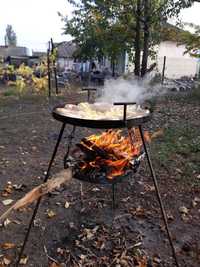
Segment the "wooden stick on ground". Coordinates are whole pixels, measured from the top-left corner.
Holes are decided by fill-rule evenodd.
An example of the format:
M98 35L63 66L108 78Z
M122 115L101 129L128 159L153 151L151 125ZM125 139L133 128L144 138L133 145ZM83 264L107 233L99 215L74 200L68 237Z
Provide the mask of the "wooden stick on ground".
M42 184L36 187L29 192L22 198L20 199L4 213L0 216L0 222L2 222L12 211L26 206L32 203L41 197L45 195L50 192L51 192L55 189L60 187L61 185L65 183L69 183L72 178L72 171L69 167L68 169L63 170L55 175L54 177L45 183Z

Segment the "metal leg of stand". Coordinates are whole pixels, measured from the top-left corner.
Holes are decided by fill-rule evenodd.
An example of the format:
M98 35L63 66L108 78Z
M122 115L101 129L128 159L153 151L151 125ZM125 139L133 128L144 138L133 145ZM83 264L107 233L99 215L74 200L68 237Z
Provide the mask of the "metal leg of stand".
M169 228L167 220L166 212L165 211L161 197L158 185L157 180L152 164L149 153L147 149L143 133L141 124L139 127L139 129L143 145L147 159L148 164L150 169L151 174L155 188L157 197L160 207L161 212L165 226L169 242L171 247L172 253L175 263L177 267L180 267L178 262L174 246Z
M114 210L116 206L115 199L115 184L112 184L112 209Z
M16 267L18 267L20 263L20 260L22 256L27 242L31 231L32 226L34 221L40 204L42 197L40 197L37 201L32 217L30 221L29 226L20 251L16 265ZM45 183L48 180L50 173L51 168L54 160L57 153L58 148L63 135L64 130L66 125L64 122L63 124L60 131L59 136L56 143L51 159L48 166L47 172L45 176L44 181Z
M67 151L64 157L64 167L65 169L68 168L67 164L67 160L69 156L70 150L72 144L72 140L73 140L75 134L76 126L73 126L72 130L68 137L68 142Z

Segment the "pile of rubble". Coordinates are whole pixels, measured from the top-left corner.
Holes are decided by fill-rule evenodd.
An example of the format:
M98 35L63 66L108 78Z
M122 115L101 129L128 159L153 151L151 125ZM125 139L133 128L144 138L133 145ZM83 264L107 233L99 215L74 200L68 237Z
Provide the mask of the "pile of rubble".
M175 92L183 91L187 91L195 88L199 86L200 85L200 81L196 79L184 76L178 79L171 79L165 78L165 80L163 86L165 88L170 91L177 91Z

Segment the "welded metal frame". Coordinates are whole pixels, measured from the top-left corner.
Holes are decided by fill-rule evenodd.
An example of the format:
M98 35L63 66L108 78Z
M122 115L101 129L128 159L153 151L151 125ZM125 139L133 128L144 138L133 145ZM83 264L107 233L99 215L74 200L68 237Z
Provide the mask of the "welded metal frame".
M177 258L176 253L172 239L168 224L167 219L166 213L164 207L160 193L157 180L152 164L149 152L148 151L145 141L144 134L143 136L142 124L138 125L138 126L143 145L151 175L155 188L156 194L160 208L162 217L163 219L167 234L167 235L172 252L172 255L174 259L176 267L180 267ZM18 267L20 263L20 260L22 256L29 237L33 223L35 219L42 197L40 197L37 202L30 221L29 226L22 245L16 265L16 267ZM63 122L57 141L50 161L48 167L46 175L44 179L44 183L45 182L49 179L51 168L58 150L59 145L61 141L66 124L66 122ZM64 162L66 163L67 158L69 155L70 148L72 143L72 140L74 137L76 127L75 126L77 125L73 125L73 128L71 133L69 136L69 141L67 150L67 154L65 156L65 160ZM113 182L112 187L112 207L115 208L115 185ZM125 120L124 122L125 124L129 134L130 134L132 126L130 126ZM134 141L131 137L130 139L132 143Z

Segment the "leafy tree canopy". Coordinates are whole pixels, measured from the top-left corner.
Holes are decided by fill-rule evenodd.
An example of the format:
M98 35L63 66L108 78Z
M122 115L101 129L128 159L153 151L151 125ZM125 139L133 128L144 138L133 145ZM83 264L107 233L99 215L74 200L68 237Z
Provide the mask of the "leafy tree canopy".
M115 60L119 54L126 50L129 54L133 56L133 62L135 56L139 58L142 50L143 50L143 54L146 58L143 63L144 70L144 74L147 66L147 59L150 54L151 56L151 48L160 41L160 29L166 22L169 17L177 16L182 8L190 7L196 1L188 0L76 0L69 0L67 1L73 5L74 9L72 20L67 17L63 18L65 25L65 33L71 35L79 48L77 55L83 59L99 58L105 56ZM137 48L138 52L136 56L133 53L133 48ZM139 59L138 61L139 66L140 64Z
M12 26L13 25L7 25L6 30L5 41L8 46L12 45L15 46L17 45L17 38L16 34L13 29Z

